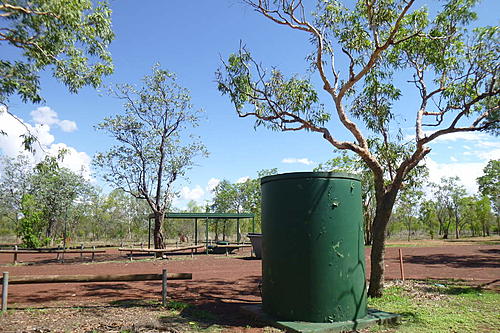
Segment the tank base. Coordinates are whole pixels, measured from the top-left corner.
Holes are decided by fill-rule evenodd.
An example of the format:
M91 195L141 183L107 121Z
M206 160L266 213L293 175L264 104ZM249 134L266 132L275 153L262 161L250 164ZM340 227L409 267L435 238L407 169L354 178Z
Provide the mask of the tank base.
M399 323L401 317L398 314L386 312L374 309L368 309L368 314L364 317L354 321L350 321L327 323L299 322L300 321L280 321L272 317L263 311L261 304L255 304L253 305L249 305L241 306L241 311L280 329L284 329L288 332L294 332L301 333L305 332L316 333L330 333L349 332L353 330L363 329L376 324L383 325L393 325Z

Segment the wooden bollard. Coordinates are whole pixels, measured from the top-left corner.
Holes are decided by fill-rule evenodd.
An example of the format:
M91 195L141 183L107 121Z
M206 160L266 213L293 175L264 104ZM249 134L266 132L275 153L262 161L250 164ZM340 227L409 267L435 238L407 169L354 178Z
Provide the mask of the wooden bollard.
M8 311L7 310L7 306L8 288L8 282L9 272L3 272L2 286L2 312Z
M16 252L15 251L14 256L13 263L16 264L17 264L18 256L18 252L17 254L18 248L17 244L16 246L15 244L14 249Z
M91 261L93 262L95 257L95 252L92 252L92 257ZM93 251L95 251L95 246L91 247L93 248Z
M84 249L84 245L82 243L80 247L81 251L85 250ZM80 257L82 260L83 256L83 253L84 252L80 253Z
M167 305L166 299L167 297L167 269L163 269L162 272L162 305L165 306Z
M404 270L403 261L402 250L403 249L399 248L399 253L400 269L401 279L404 283L405 279Z

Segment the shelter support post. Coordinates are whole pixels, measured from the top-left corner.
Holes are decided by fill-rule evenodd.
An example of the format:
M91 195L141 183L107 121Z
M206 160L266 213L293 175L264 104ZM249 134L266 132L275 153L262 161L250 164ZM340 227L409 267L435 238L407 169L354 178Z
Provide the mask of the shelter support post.
M237 218L237 243L239 244L241 240L240 229L240 220L241 219Z
M206 253L208 256L208 217L205 221L205 230L206 228L205 232L206 236L205 234L206 238Z
M198 231L197 218L195 218L194 228L195 232L194 230L195 234L194 237L195 245L198 245Z
M256 218L252 217L252 233L255 233L255 219Z
M151 216L148 220L148 250L151 246Z

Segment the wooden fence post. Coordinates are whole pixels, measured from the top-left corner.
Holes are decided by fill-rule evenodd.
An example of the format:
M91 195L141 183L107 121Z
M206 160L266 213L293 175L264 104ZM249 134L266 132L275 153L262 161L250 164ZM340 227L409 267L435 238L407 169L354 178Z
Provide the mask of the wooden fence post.
M399 253L400 269L401 279L403 283L405 280L405 276L404 272L403 259L402 250L403 249L399 248Z
M95 254L95 252L92 252L92 260L91 258L92 262L94 262ZM95 251L95 245L92 247L93 251Z
M84 246L82 242L80 249L81 249L82 252L84 250ZM83 259L83 253L84 252L80 253L80 258Z
M167 269L163 269L162 272L162 305L165 306L167 305L166 299L167 297Z
M15 244L14 249L16 252L15 251L14 256L13 263L16 264L17 264L18 256L18 252L17 254L18 248L17 244L16 246Z
M2 287L2 312L8 311L7 310L7 306L8 288L8 282L9 272L3 272Z

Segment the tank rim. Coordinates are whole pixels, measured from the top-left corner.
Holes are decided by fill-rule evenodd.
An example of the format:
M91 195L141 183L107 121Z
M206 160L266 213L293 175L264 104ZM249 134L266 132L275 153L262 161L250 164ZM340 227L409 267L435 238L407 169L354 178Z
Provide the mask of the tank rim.
M360 176L355 174L344 172L326 172L323 171L319 172L297 172L283 173L275 175L267 176L261 178L261 184L273 181L280 180L296 179L315 178L326 178L345 179L349 179L358 181L362 181L361 180Z

